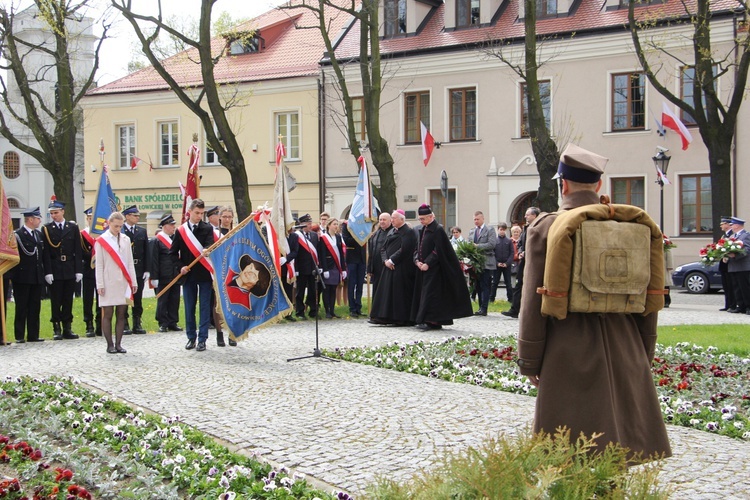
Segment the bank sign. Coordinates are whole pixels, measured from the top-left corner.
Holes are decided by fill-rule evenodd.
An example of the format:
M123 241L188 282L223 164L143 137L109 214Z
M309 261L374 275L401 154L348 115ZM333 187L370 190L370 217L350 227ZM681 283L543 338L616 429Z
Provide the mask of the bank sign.
M183 207L183 199L182 195L178 193L172 194L155 194L127 195L124 196L124 201L121 205L125 207L136 205L140 211L169 210L176 210L181 211Z

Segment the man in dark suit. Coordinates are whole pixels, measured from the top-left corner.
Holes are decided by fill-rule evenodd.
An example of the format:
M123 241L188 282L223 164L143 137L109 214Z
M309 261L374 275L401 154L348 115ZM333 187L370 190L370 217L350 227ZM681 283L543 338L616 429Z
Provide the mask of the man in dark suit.
M378 220L378 227L368 241L368 250L367 273L370 277L372 285L372 291L370 297L371 303L377 289L380 277L383 273L384 265L383 261L381 257L381 252L385 242L386 237L392 226L392 221L390 213L381 213Z
M517 281L513 291L513 298L511 307L508 311L504 311L500 314L514 318L518 318L520 312L523 283L523 276L525 267L526 239L527 229L532 222L538 217L541 212L538 207L531 207L526 210L524 217L526 221L523 231L518 243L518 251L519 261L517 271Z
M189 267L194 261L203 254L203 250L211 246L214 241L214 231L210 224L203 221L205 206L204 201L196 197L189 206L189 219L179 227L175 234L170 251L170 255L175 265L180 266L180 274L184 277L183 288L183 295L185 310L187 343L185 348L189 350L196 348L197 339L197 351L205 351L211 315L212 268L209 259L204 258L199 260L195 265ZM196 306L199 300L199 321L196 325Z
M497 289L501 276L505 285L507 298L508 302L512 302L511 270L515 252L513 242L510 238L506 236L507 228L507 224L504 222L498 224L497 243L494 250L497 266L493 278L490 295L490 302L494 302L496 298Z
M18 245L20 260L19 264L10 271L13 285L15 304L15 318L14 323L15 337L16 343L33 342L40 342L44 340L39 338L40 322L41 297L45 286L43 253L44 247L42 236L38 230L41 223L41 215L39 207L22 212L25 224L14 232ZM26 330L26 339L23 335Z
M341 225L342 235L346 251L347 288L350 316L355 317L362 315L362 305L363 287L366 270L366 250L364 246L360 245L348 230L348 223L345 219Z
M735 295L736 306L728 311L732 313L744 313L750 315L750 254L746 253L728 253L726 257L728 264L728 272L733 282L733 286ZM750 234L744 228L745 220L735 217L731 217L730 220L733 234L732 238L743 242L745 248L750 247Z
M736 302L733 283L728 271L728 262L726 262L722 259L719 264L719 270L721 274L722 282L722 286L724 293L725 304L721 311L727 311L735 308ZM724 234L724 237L731 238L734 234L731 228L731 217L726 217L722 216L720 220L720 226Z
M76 285L83 277L83 262L79 228L75 223L65 220L65 204L53 197L48 209L53 221L43 226L45 280L50 287L51 319L53 326L53 340L72 339L77 339L78 335L72 332L72 306Z
M298 219L302 228L294 233L296 235L299 248L295 262L295 269L297 273L297 289L295 305L296 316L301 319L305 319L305 303L309 308L309 313L311 317L317 316L318 304L316 288L316 276L319 270L319 263L317 251L318 243L318 233L311 231L312 220L310 214L305 214Z
M101 336L101 311L98 305L98 295L96 292L96 279L95 270L92 265L92 260L95 241L91 233L91 227L93 206L84 211L87 223L87 227L81 230L81 243L83 262L82 296L83 308L83 318L86 325L86 337L94 337L97 335ZM95 319L96 327L94 327L94 317ZM93 312L96 301L95 313Z
M144 285L149 279L148 254L148 237L147 230L137 225L140 219L138 207L134 205L123 210L122 212L125 217L125 223L121 231L130 238L137 283L138 288L136 293L134 294L132 311L133 315L133 327L132 332L129 328L126 315L126 323L124 333L127 335L131 333L140 334L144 334L147 332L143 329L141 320L143 311L142 300Z
M492 285L492 278L497 266L494 250L497 242L497 236L494 229L484 223L484 215L480 210L474 213L474 221L475 227L470 230L469 239L485 256L485 263L480 275L478 295L479 299L479 308L475 315L486 316L490 295L490 288Z
M179 267L175 265L170 255L170 251L176 229L176 223L171 214L163 217L160 222L161 231L149 241L149 265L150 281L158 295L179 273ZM155 316L158 323L160 332L175 331L182 331L178 324L180 301L180 285L175 283L165 294L158 298Z

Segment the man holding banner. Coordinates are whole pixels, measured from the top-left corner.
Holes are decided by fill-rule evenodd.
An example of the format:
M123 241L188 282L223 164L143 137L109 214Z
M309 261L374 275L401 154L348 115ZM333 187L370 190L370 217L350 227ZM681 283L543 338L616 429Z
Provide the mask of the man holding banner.
M188 210L189 219L178 228L170 249L170 254L176 266L181 264L180 273L184 278L183 287L183 298L185 307L186 331L188 341L185 348L189 350L196 348L197 339L197 351L205 351L211 315L211 299L213 267L208 259L202 258L203 250L214 244L214 232L211 225L203 221L205 205L201 199L197 198L191 201ZM196 326L196 307L199 299L199 322ZM194 260L200 258L197 264L190 267Z

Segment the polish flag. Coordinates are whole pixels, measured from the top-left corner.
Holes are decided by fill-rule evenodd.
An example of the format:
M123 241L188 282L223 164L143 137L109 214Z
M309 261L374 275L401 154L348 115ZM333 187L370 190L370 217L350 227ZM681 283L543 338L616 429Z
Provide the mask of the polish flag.
M665 102L663 102L662 125L667 128L674 130L681 138L682 142L682 150L686 150L692 141L692 136L689 131L682 122L669 108Z
M424 166L426 167L430 159L432 152L435 147L435 143L434 139L423 122L420 122L421 128L422 149Z

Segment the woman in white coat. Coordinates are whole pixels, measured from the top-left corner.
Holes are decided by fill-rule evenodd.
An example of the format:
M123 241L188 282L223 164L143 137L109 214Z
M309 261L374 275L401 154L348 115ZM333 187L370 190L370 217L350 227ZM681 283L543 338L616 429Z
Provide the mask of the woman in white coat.
M99 296L99 304L102 309L102 332L107 342L107 352L112 354L128 352L121 345L125 322L125 316L128 304L132 302L133 294L138 290L131 247L131 240L126 236L120 234L125 217L119 212L113 212L108 219L109 227L107 231L96 239L96 261L95 265L96 279L96 286ZM116 310L116 337L114 345L112 338L112 317Z

